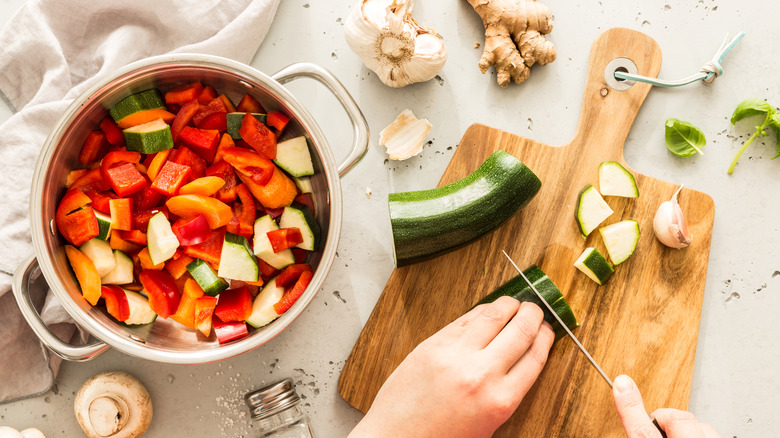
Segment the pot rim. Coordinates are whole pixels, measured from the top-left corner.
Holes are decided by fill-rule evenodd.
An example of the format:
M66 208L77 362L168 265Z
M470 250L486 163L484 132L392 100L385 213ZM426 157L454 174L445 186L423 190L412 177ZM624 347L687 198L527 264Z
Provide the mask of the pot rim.
M211 55L183 53L154 56L134 62L99 80L84 90L67 108L57 122L45 141L40 153L33 176L30 197L30 214L32 242L41 271L54 294L71 317L94 337L129 355L153 361L177 364L195 364L223 360L254 349L274 338L303 313L320 289L334 261L342 226L342 194L339 175L336 164L326 137L308 110L278 81L250 66L227 58ZM106 87L113 88L115 82L131 78L149 69L166 65L189 65L215 68L239 74L261 85L282 102L310 136L311 141L321 159L328 189L327 197L329 209L329 229L322 249L320 261L309 286L304 293L289 310L272 323L242 339L214 348L192 351L170 350L152 348L143 341L131 336L124 336L104 328L72 299L53 268L52 255L47 252L44 236L46 232L57 233L52 217L44 221L42 217L42 190L54 151L80 107L93 98L100 98L100 92L107 92Z

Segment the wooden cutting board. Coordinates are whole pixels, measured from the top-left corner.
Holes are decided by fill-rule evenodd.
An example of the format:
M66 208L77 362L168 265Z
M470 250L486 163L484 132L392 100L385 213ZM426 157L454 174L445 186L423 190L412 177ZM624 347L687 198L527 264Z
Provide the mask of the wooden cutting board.
M468 246L426 262L394 270L339 377L339 393L351 405L366 413L384 380L417 344L468 310L475 302L517 274L499 251L505 248L522 269L533 263L539 265L560 288L582 325L574 332L611 377L625 373L633 377L642 391L648 412L660 407L687 408L714 217L714 203L709 195L685 188L678 198L695 238L692 245L684 250L667 249L654 238L652 223L658 205L673 195L678 185L634 172L641 196L636 199L606 197L615 212L604 224L632 218L640 223L641 235L637 249L628 261L616 267L616 272L605 286L599 287L572 265L586 247L592 246L607 254L598 231L583 239L573 218L579 191L589 182L598 187L598 165L603 161L618 161L625 164L622 151L626 136L651 86L638 83L626 91L615 91L606 85L604 72L608 63L619 56L634 61L640 74L656 77L661 65L661 51L655 42L644 34L626 29L611 29L599 36L592 47L582 110L576 135L567 146L553 147L482 125L472 125L466 132L439 184L448 184L473 172L494 150L501 148L516 156L540 177L543 187L530 204L495 231ZM500 437L624 437L608 386L570 340L562 339L553 347L546 368L513 417L495 434ZM655 146L664 147L660 137Z

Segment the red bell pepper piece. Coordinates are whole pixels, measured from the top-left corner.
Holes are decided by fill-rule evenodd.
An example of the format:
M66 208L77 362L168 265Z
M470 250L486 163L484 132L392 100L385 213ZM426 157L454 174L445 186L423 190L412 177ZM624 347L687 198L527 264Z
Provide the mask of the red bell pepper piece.
M210 130L226 131L227 127L226 112L216 112L206 116L197 124L197 128L201 129Z
M106 171L106 178L109 182L115 193L121 197L127 197L147 187L149 183L138 170L133 163L126 163L116 167L110 168Z
M250 239L254 232L254 223L256 216L256 208L253 196L244 184L242 184L236 187L236 192L242 203L236 202L233 207L236 223L231 228L230 224L227 231L244 236Z
M184 248L184 253L189 256L194 258L198 258L213 264L219 264L221 257L222 247L224 240L224 229L220 229L218 230L213 230L210 237L205 241L199 244L188 246Z
M89 169L77 169L69 172L66 178L65 187L69 188L80 178L87 173Z
M217 97L217 94L214 88L210 86L206 86L198 97L198 102L203 105L207 104Z
M218 191L215 195L216 199L226 203L234 201L237 197L235 189L238 183L238 179L232 166L227 161L220 161L207 168L205 172L206 176L215 176L221 178L225 183Z
M84 192L92 190L99 192L110 190L111 187L104 178L100 168L94 168L85 173L73 183L70 187L71 190L75 189Z
M172 151L167 160L180 164L188 166L193 170L189 179L196 179L204 176L207 165L207 162L188 148L184 146L180 146L176 149Z
M229 163L239 172L245 175L258 185L266 185L273 175L275 167L272 161L262 154L251 150L235 147L229 147L222 150L223 160Z
M312 270L311 266L305 263L295 263L297 264L290 265L282 270L276 278L276 285L282 287L287 287L294 284L298 279L302 273L307 271L311 272Z
M164 206L161 207L143 210L136 208L133 214L133 229L143 231L141 232L146 232L148 225L149 220L156 214L162 211L167 218L169 218L169 213L168 209Z
M212 324L215 333L220 344L224 344L230 341L241 338L248 335L247 323L240 321L224 322L215 314L212 318Z
M84 165L88 165L92 163L97 162L100 157L104 155L110 144L106 141L106 136L103 131L96 130L89 133L82 148L78 157L78 162Z
M146 188L132 195L133 203L136 211L148 210L158 206L163 198L161 194L147 186Z
M109 201L112 224L112 228L118 230L123 230L128 231L132 229L133 220L132 219L133 216L132 199L128 198L122 198L118 199L112 199Z
M198 81L175 88L165 93L164 97L166 104L182 104L197 99L203 91L204 87L201 82Z
M150 306L154 312L164 319L177 311L181 297L181 293L174 279L168 272L155 270L146 269L141 272L138 277L148 296Z
M251 316L252 312L253 297L248 288L245 286L236 289L232 289L223 291L219 294L219 299L214 314L220 318L223 322L244 321Z
M277 269L263 261L261 258L257 258L258 266L260 274L264 280L272 278L278 274L279 272Z
M296 227L291 227L289 228L284 228L267 232L268 237L272 246L274 252L277 253L286 249L290 248L303 242L303 238L300 229Z
M193 122L196 126L200 125L201 121L208 116L215 113L227 113L227 108L224 103L222 99L216 97L207 103L209 104L201 106L194 116L193 118Z
M249 94L245 94L241 100L235 110L239 112L260 113L265 113L266 111L258 101Z
M207 295L196 298L194 316L194 325L204 336L208 337L210 334L212 326L213 313L217 303L217 297L213 297Z
M139 230L131 230L129 231L117 230L117 233L119 233L121 238L127 241L137 245L146 246L148 242L146 233L142 232Z
M294 201L307 206L312 214L316 216L313 197L311 193L307 193L305 194L301 194L296 196Z
M183 105L179 111L177 112L170 129L174 142L178 141L178 137L183 128L187 126L194 116L197 111L199 110L200 106L197 100L191 100Z
M276 129L279 135L285 128L290 120L287 116L280 112L275 111L271 111L267 113L266 124Z
M287 311L301 296L310 282L313 275L312 271L304 271L300 276L293 287L289 290L285 292L281 300L274 305L274 309L278 315Z
M125 142L124 139L124 135L122 131L110 116L106 116L101 122L99 126L105 135L106 139L108 143L114 146L124 146Z
M178 239L181 246L189 246L198 244L204 242L210 238L212 234L212 232L206 219L203 215L199 214L190 218L181 218L172 225L172 230Z
M91 207L85 207L92 201L89 197L80 191L72 189L65 194L59 205L55 214L55 219L58 229L65 239L77 246L81 245L99 234L99 229L96 217L94 211Z
M263 209L267 215L271 216L271 218L277 220L275 219L279 218L284 211L284 207L278 208L273 208L263 207Z
M111 285L101 287L101 298L105 299L106 308L109 314L119 321L126 321L130 315L129 303L125 292L119 286Z
M270 159L276 158L277 136L267 126L248 113L246 113L239 131L242 139L254 149Z
M101 162L101 169L105 178L108 179L108 175L107 171L124 163L139 163L141 159L141 154L137 152L122 150L110 152L104 156Z
M301 248L292 248L293 256L294 254L295 263L306 263L308 257L309 251Z
M94 190L91 190L84 193L91 199L91 206L96 210L106 214L110 214L110 210L109 201L112 199L117 199L116 195L109 191L103 192L98 192Z
M185 126L179 134L179 141L188 147L194 152L207 161L211 161L213 158L219 143L220 135L218 130L214 129L202 129Z
M176 163L169 160L165 162L162 168L152 183L151 188L161 194L167 196L173 196L177 194L179 190L184 184L191 172L191 168L188 166Z

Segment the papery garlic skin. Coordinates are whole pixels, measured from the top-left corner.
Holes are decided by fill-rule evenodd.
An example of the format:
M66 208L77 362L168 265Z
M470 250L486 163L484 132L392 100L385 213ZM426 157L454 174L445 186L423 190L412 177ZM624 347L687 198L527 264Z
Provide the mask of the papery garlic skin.
M689 246L691 244L693 236L689 232L685 218L677 200L677 196L684 186L681 186L675 193L670 200L662 203L659 207L654 218L653 225L654 231L656 236L661 243L669 247L679 249Z
M389 125L380 132L379 144L386 146L388 157L393 160L403 160L419 154L422 150L425 138L432 127L427 119L417 119L410 109L406 109Z
M361 59L367 68L375 72L384 84L396 88L432 79L439 73L447 59L446 49L442 40L435 31L421 26L411 15L414 0L359 0L351 12L345 23L345 38L349 46Z

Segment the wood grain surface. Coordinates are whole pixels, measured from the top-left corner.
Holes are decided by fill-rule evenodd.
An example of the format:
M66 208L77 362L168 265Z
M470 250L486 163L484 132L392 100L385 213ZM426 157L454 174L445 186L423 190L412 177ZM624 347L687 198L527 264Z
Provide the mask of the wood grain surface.
M624 373L633 377L642 391L648 412L660 407L687 408L714 217L714 203L708 195L684 188L678 198L695 238L691 246L682 250L668 249L656 240L651 223L658 205L672 196L677 185L634 172L640 192L638 199L605 198L615 212L604 224L632 218L640 223L641 235L635 254L619 267L606 285L600 288L572 265L586 247L592 246L607 254L598 231L583 239L573 218L578 193L588 182L598 187L598 164L609 160L624 163L622 149L631 126L651 86L639 84L619 93L605 85L604 67L616 57L631 58L640 74L656 77L661 65L661 51L647 35L627 29L612 29L601 34L592 46L583 104L577 132L569 145L553 147L482 125L473 125L467 130L439 184L444 185L463 178L478 167L495 149L506 149L531 168L542 179L542 189L529 205L499 228L473 244L430 261L394 270L339 378L339 393L348 403L365 413L385 379L417 344L468 310L475 302L517 274L500 252L505 248L522 269L533 263L540 266L560 288L582 325L574 332L611 378ZM570 340L562 339L553 347L546 368L513 417L495 433L500 437L624 437L608 386Z

